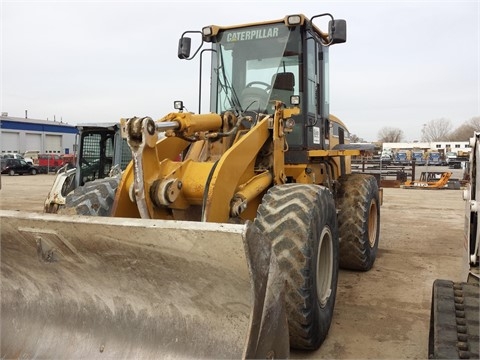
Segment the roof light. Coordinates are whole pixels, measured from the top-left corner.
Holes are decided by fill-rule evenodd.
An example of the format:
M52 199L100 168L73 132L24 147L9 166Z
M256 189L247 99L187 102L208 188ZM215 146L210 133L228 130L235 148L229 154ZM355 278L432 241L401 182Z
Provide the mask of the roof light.
M203 36L207 37L212 35L213 33L213 29L209 26L202 28L202 32Z
M289 26L293 26L301 24L301 20L302 20L300 15L291 15L287 17L287 23Z

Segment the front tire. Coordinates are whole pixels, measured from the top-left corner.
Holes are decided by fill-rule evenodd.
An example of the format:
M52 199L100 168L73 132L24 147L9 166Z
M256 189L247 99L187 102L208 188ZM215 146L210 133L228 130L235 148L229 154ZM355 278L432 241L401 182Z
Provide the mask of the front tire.
M271 241L281 271L286 280L286 305L290 338L291 348L310 350L318 349L326 337L332 320L338 277L338 236L335 204L332 195L328 189L316 185L286 184L271 188L264 197L257 213L256 224Z
M337 205L339 210L338 219L340 242L340 267L345 269L367 271L371 269L375 261L379 242L380 224L380 207L378 185L374 176L362 174L349 174L339 178L339 186L337 189Z

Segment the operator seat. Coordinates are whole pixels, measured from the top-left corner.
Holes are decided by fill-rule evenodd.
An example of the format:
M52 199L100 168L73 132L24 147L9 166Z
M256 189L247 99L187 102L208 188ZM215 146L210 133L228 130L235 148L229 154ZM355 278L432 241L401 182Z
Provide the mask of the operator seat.
M265 113L267 109L268 99L269 98L268 93L266 90L256 87L246 87L241 93L241 105L243 110Z
M279 100L283 102L286 106L290 106L290 97L294 94L294 90L295 82L294 74L290 72L284 72L273 75L272 80L272 85L273 83L272 90L270 96L270 101Z

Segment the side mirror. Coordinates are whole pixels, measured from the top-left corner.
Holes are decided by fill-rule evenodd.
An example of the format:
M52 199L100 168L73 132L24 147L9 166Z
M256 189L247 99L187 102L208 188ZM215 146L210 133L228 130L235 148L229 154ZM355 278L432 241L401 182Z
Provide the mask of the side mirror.
M178 52L178 58L181 59L187 59L190 57L191 43L191 38L187 37L183 37L179 39Z
M347 35L346 28L346 20L340 19L339 20L335 20L329 21L329 29L328 31L331 44L342 43L346 42Z

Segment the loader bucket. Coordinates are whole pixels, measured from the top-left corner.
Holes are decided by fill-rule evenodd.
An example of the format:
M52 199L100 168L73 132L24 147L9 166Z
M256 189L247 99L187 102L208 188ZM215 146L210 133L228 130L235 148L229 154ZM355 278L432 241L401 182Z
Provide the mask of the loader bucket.
M112 359L129 358L258 358L289 357L288 330L283 297L283 282L278 273L275 257L270 255L270 244L251 223L243 225L133 219L68 216L7 211L0 212L1 232L1 358L108 358Z

